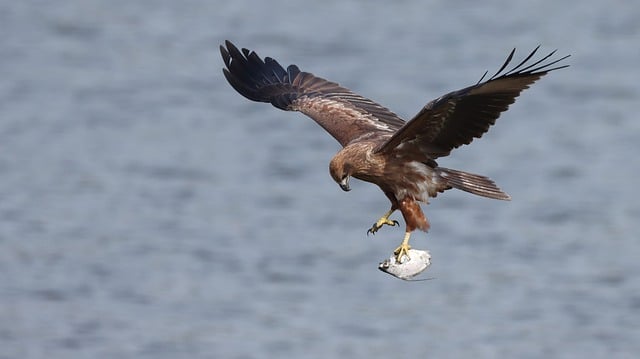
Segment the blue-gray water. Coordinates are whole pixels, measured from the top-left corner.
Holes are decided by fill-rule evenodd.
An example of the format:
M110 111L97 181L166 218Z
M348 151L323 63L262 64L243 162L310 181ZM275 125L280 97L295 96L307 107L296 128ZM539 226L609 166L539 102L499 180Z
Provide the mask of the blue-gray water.
M636 1L528 2L502 1L312 1L163 1L3 1L0 8L0 358L470 358L635 358L640 352L640 160L640 121L636 115L640 97L640 3ZM414 247L431 250L433 265L426 274L437 279L407 284L375 268L401 240L402 228L385 228L372 238L365 231L389 207L385 196L372 184L352 183L354 190L344 194L328 175L328 162L339 145L308 118L243 99L223 79L218 46L225 38L345 85L409 118L432 98L475 82L485 70L496 71L514 45L521 56L537 45L569 55L571 67L548 75L526 92L487 135L439 162L443 165L490 176L514 198L511 202L493 201L450 190L425 208L433 230L413 236Z

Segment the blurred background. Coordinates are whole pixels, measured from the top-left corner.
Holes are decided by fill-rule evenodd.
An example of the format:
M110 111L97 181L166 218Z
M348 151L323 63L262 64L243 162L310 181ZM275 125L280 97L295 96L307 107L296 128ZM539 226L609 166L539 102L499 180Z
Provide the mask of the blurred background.
M24 1L0 2L0 358L377 358L400 357L635 358L640 352L640 208L637 179L640 174L640 122L635 111L640 99L640 5L639 1L525 2L503 1L167 1ZM366 231L388 208L388 201L376 186L355 181L349 194L341 191L328 174L328 162L340 146L309 118L245 100L224 81L218 47L225 39L339 83L381 103L408 120L433 98L476 82L485 71L495 72L514 46L519 60L540 43L541 54L557 49L572 67L552 73L527 90L486 136L440 160L440 165L490 176L514 198L511 202L494 201L451 190L423 207L432 224L431 232L414 234L412 245L431 251L433 264L424 276L437 278L426 282L403 282L376 270L400 242L404 227L386 228L367 238Z

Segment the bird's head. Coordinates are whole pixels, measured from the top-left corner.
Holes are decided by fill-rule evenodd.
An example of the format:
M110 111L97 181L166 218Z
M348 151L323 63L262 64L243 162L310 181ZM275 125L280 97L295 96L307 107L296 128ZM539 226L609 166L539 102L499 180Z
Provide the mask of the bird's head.
M329 168L331 177L333 178L335 182L339 184L340 188L344 191L350 191L349 180L350 180L352 167L350 163L346 162L342 156L338 155L331 160Z

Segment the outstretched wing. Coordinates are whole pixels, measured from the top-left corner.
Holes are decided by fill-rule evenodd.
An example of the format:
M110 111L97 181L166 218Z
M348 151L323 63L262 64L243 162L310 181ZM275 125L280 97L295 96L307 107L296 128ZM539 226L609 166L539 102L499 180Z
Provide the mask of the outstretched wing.
M477 84L445 95L428 103L420 112L377 149L378 152L390 152L401 144L409 144L418 146L422 152L434 158L448 155L450 151L462 145L471 143L473 139L481 137L504 111L514 102L521 92L550 71L566 67L569 65L551 67L555 64L569 57L569 55L552 61L546 61L556 52L554 51L541 59L532 63L527 63L538 50L539 45L521 62L511 69L503 72L512 60L515 48L510 54L500 69L488 80L481 83L483 76Z
M246 49L238 50L230 41L226 41L225 46L219 46L226 68L222 70L228 82L241 94L250 100L270 103L281 110L299 111L309 116L327 131L343 146L354 140L380 131L391 135L404 125L404 121L388 109L337 84L315 76L307 72L301 72L296 65L290 65L286 70L274 59L267 57L263 60L254 52Z

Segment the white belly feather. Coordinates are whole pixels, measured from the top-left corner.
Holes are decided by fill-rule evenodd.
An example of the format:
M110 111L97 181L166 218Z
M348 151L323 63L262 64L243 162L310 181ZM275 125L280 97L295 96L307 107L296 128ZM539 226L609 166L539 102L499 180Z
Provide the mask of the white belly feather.
M396 184L394 191L398 201L407 196L413 197L416 200L426 203L428 203L428 197L435 197L441 187L445 186L438 174L434 170L434 169L419 161L412 161L404 164L404 167L402 173L406 173L401 182Z

